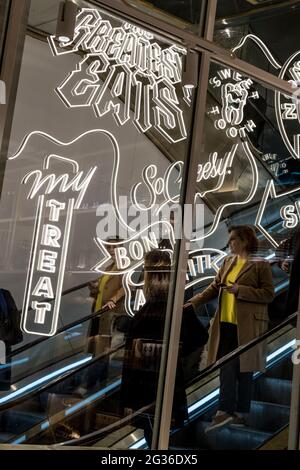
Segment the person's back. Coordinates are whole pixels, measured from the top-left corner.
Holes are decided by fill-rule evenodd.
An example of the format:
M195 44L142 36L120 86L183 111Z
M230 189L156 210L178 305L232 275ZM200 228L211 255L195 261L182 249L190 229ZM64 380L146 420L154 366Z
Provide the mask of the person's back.
M164 326L166 307L166 300L153 300L147 302L135 316L131 322L126 337L121 400L123 404L124 408L130 408L136 410L145 406L155 401L158 381L158 377L160 361L157 357L157 350L160 349L160 357L163 338ZM148 358L144 356L146 352L143 346L146 342L149 349L151 342L153 345L153 362L150 368L150 351L148 351ZM154 360L154 347L156 351ZM145 369L146 363L148 367Z
M144 421L141 425L144 429L146 438L150 446L153 419L158 383L164 332L171 264L170 254L159 250L154 250L145 256L145 291L146 303L132 320L126 334L124 359L121 390L121 408L125 414L152 405L144 417ZM173 425L181 426L187 417L187 406L183 371L181 361L181 354L179 354L176 376L173 406Z

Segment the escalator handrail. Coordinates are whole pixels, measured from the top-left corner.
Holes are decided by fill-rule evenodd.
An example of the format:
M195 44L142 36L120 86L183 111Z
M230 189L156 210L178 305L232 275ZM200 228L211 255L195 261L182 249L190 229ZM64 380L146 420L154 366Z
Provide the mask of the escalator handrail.
M222 366L232 360L238 357L242 354L246 352L260 343L264 341L279 331L285 326L289 325L293 320L297 318L298 312L295 312L289 316L284 320L277 325L272 328L249 342L239 347L232 352L228 354L212 365L204 369L194 378L189 382L188 387L199 381L199 380L217 370Z
M207 368L201 371L195 378L188 382L186 386L188 387L199 381L199 380L215 371L232 359L237 357L250 349L254 346L265 340L280 330L291 322L297 316L298 312L295 312L277 325L256 338L252 340L248 343L238 348ZM27 394L13 401L3 405L0 405L0 412L9 405L22 402L23 401L45 389L54 385L83 369L103 358L121 349L124 345L124 343L115 348L93 358L90 362L82 364L75 369L69 371L47 383L38 389L33 390Z
M53 447L69 446L74 445L78 445L82 443L88 443L92 439L97 439L105 434L112 431L113 432L125 425L129 424L133 419L141 417L141 415L149 410L153 406L153 402L152 404L147 405L122 418L116 422L108 425L101 429L102 430L97 430L85 435L80 437L76 439L71 439L68 441L61 442L53 445Z
M19 397L0 405L0 413L5 410L29 400L34 396L46 391L48 389L69 378L73 375L101 360L115 353L123 348L125 343L123 341L120 345L94 357L89 361L79 365L72 369L61 374L37 388L35 388L29 392L24 394ZM7 397L5 395L0 398Z
M109 310L107 306L107 308L99 310L74 321L58 329L54 336L48 337L43 336L14 350L8 354L7 353L7 358L10 358L27 350L45 341L58 335L87 321ZM66 290L62 292L62 296L63 296L81 289L88 286L92 280L87 282L83 283ZM274 264L277 262L271 259L270 264Z
M105 307L95 312L93 312L62 327L58 329L54 336L47 337L43 336L29 343L24 345L13 351L9 354L7 354L7 358L10 358L27 350L41 343L57 336L62 333L79 325L95 317L100 316L109 310L109 307Z
M200 379L210 374L221 367L220 366L226 363L242 354L279 331L285 326L289 324L297 316L298 312L295 312L277 325L256 338L255 338L245 345L241 346L212 365L202 370L187 386L191 386ZM27 399L40 391L52 386L57 383L65 379L73 374L95 362L105 356L108 356L114 352L114 350L110 350L93 358L90 362L82 364L74 370L73 369L54 379L38 389L35 389L23 396L6 404L0 405L0 411L4 409L10 404L18 402L19 403ZM94 318L92 317L101 314L110 309L107 308L103 309L98 312L92 313L84 318ZM74 322L76 324L80 324L84 319ZM119 346L116 350L121 349L125 344ZM61 330L65 332L65 329Z
M50 338L44 336L25 345L21 346L10 353L6 357L11 357L28 349L33 346L49 339ZM71 288L67 289L62 292L61 297L62 297L76 291L88 286L92 282L98 281L96 279L79 284ZM60 333L81 323L81 322L89 319L87 315L80 320L77 320L67 325L64 325L62 328L58 329L54 336ZM100 310L93 313L90 315L97 314L101 311ZM55 297L49 301L54 301L56 297ZM19 314L21 314L23 310L19 310ZM33 309L30 306L29 311Z

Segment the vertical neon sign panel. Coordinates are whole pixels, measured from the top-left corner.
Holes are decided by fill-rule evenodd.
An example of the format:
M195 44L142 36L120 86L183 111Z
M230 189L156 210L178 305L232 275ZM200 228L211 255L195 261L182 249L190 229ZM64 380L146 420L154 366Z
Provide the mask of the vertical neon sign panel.
M36 199L37 203L29 263L23 304L21 326L23 331L32 334L51 336L56 333L58 322L67 255L74 211L79 209L84 196L97 168L96 166L83 171L75 160L57 154L48 154L44 160L42 169L33 170L24 176L21 183L29 187L27 199L32 200ZM63 146L70 145L75 141L65 144L51 137L42 133L36 132L56 144ZM31 135L27 136L20 149L11 159L16 158L23 150ZM54 168L63 168L64 172L53 172Z

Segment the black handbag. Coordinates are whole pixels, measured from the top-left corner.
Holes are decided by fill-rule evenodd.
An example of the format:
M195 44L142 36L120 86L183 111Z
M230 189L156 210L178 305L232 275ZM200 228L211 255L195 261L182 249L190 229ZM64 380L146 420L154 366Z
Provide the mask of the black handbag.
M190 306L183 308L182 322L181 333L182 351L182 355L186 356L190 354L196 350L204 346L207 342L209 338L208 330L203 326L201 322L198 318L192 305L188 305Z

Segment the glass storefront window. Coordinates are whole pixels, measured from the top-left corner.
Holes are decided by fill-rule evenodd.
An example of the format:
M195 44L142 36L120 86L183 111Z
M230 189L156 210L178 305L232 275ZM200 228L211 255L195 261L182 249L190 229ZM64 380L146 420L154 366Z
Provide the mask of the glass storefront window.
M181 29L187 30L199 35L199 27L202 15L204 11L204 6L202 0L148 0L144 1L136 0L126 0L126 2L140 10L150 14L155 17L157 17Z

